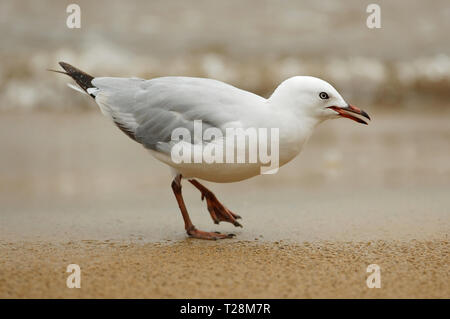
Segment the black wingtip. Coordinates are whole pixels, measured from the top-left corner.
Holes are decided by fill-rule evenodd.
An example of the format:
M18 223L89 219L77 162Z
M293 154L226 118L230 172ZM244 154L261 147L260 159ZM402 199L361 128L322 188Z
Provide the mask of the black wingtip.
M87 88L93 88L92 81L94 77L67 63L60 60L59 64L65 71L65 73L61 71L57 71L55 72L66 74L70 76L81 88L87 92Z
M68 70L75 70L82 71L65 62L61 61L58 62L58 63L62 68L68 72L70 71Z

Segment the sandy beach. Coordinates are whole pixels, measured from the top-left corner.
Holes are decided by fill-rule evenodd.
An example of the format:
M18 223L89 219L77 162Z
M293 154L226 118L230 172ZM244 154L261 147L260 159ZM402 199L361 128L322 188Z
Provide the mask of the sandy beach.
M0 119L0 143L5 151L0 158L0 298L169 298L342 298L449 298L450 165L448 148L450 125L446 116L383 113L371 114L375 119L371 126L364 127L342 120L319 128L301 155L273 176L262 176L236 184L207 184L228 207L243 216L243 229L227 224L214 225L198 193L185 184L186 201L194 223L200 229L236 233L235 239L211 242L186 238L181 217L170 189L170 174L164 166L153 159L138 145L133 143L98 113L91 111L77 114L41 112L25 113L3 113ZM81 266L81 289L66 288L66 266L74 263ZM381 289L368 289L366 267L375 263L381 267Z
M63 244L39 243L2 244L2 262L0 268L1 297L30 298L257 298L450 298L448 259L448 241L414 241L402 243L394 241L342 242L319 242L294 245L281 242L260 244L246 241L212 242L185 240L167 244L144 244L87 240L80 242L71 242ZM81 289L70 289L65 286L67 275L65 268L70 263L78 263L81 268ZM374 262L381 266L381 289L369 289L366 284L366 267Z

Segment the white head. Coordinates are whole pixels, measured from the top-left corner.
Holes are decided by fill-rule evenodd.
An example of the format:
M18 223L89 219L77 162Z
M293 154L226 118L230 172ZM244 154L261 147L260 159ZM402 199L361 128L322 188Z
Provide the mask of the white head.
M296 76L288 79L280 84L269 99L269 101L277 105L290 109L296 115L302 118L308 117L320 123L325 120L335 118L346 117L360 123L367 124L365 121L349 113L355 113L363 116L370 120L368 114L358 108L347 103L332 85L321 79L309 76Z

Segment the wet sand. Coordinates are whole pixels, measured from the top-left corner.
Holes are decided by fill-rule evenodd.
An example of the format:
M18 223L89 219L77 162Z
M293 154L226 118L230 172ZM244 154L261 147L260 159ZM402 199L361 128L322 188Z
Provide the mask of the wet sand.
M381 241L371 242L335 242L305 243L297 245L280 242L265 244L239 241L201 242L192 239L168 244L153 244L115 243L94 241L72 242L64 244L51 244L31 243L2 245L2 260L0 270L1 297L40 298L247 298L450 298L448 259L448 241L414 241L406 243ZM69 263L75 263L81 266L81 289L68 289L65 284L68 273L64 272ZM374 262L381 267L381 288L368 288L366 284L366 267Z
M449 156L450 126L447 115L371 114L376 120L368 127L357 126L348 121L334 121L319 128L300 157L273 176L263 176L236 184L207 184L228 207L243 216L243 229L227 224L213 225L198 193L186 184L184 188L187 205L194 223L201 229L236 233L237 238L224 241L208 242L186 238L181 217L170 189L169 171L96 113L65 114L43 113L3 113L0 118L0 144L4 151L0 159L0 298L109 297L157 298L174 297L250 298L321 297L449 298L450 168ZM82 289L67 289L66 284L66 266L72 263L80 264L82 274ZM366 267L374 263L381 267L382 289L368 289Z

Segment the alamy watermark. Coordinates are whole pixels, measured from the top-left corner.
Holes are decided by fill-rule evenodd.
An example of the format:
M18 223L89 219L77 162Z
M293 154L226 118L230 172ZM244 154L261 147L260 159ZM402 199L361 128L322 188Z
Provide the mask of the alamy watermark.
M66 9L66 12L69 13L69 14L66 20L66 26L70 29L79 28L77 29L81 28L81 9L79 5L77 4L69 4Z
M381 269L379 265L375 264L371 264L366 268L367 273L371 273L368 277L366 281L366 284L368 288L381 288Z
M71 273L68 277L66 281L66 286L69 288L81 288L81 270L79 265L75 264L69 264L67 267L66 272Z
M252 127L244 129L239 127L231 127L224 130L214 127L203 128L202 120L195 120L193 124L193 131L183 127L176 128L172 131L171 138L173 145L171 149L171 159L175 164L186 163L202 163L211 164L216 163L239 164L259 164L261 174L273 174L277 172L279 167L279 128L256 128Z
M366 25L369 29L380 28L381 28L381 9L379 5L377 4L372 3L367 6L366 11L368 13L370 13L366 20Z

